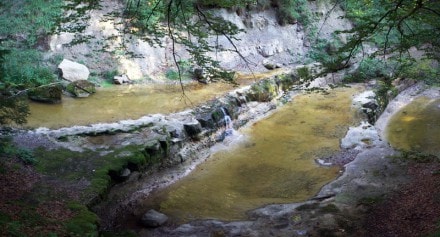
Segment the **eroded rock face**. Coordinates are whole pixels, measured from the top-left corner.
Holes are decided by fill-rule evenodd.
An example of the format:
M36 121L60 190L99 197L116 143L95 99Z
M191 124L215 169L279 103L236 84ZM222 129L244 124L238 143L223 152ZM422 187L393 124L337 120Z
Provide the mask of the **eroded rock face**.
M89 70L85 65L78 63L65 59L59 64L58 68L61 70L63 79L67 80L72 82L80 80L87 80L90 74Z

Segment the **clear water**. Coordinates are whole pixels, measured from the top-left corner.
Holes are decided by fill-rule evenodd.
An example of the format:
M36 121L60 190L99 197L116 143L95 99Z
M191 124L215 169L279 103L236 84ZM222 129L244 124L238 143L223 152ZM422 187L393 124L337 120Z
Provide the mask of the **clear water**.
M113 86L109 88L98 88L97 93L87 98L75 98L64 96L62 104L46 104L34 102L30 102L30 114L26 127L34 128L39 127L57 128L78 125L85 125L103 122L114 122L126 119L137 119L147 114L176 112L193 107L201 103L219 96L235 88L234 85L226 83L214 83L206 85L195 83L185 85L186 98L183 96L181 88L179 84L160 84L141 86ZM240 85L245 85L270 76L282 73L284 70L274 70L269 72L252 75L240 75L237 81Z
M393 147L399 148L405 150L416 150L431 154L440 156L440 99L432 99L425 97L419 97L396 113L390 120L386 129L387 139Z
M316 194L323 185L332 180L339 174L339 169L335 167L329 168L320 167L314 162L315 158L336 153L339 149L339 141L345 134L349 126L354 123L354 113L351 108L352 95L356 93L359 88L341 88L333 90L329 95L324 95L315 93L296 97L293 102L286 105L271 116L251 126L240 131L242 135L233 142L217 152L188 176L167 188L155 194L142 205L144 209L154 208L169 215L178 223L195 219L216 218L227 220L233 220L244 219L246 211L271 203L285 203L305 200Z

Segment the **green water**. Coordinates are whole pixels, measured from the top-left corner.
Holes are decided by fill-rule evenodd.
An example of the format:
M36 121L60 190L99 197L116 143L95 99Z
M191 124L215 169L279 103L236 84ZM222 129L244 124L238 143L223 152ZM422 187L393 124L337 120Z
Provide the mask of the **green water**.
M390 120L386 130L387 138L391 145L394 147L406 150L416 150L431 154L440 156L440 99L432 99L425 97L419 97L396 113Z
M352 95L356 93L359 88L341 88L333 90L329 95L316 94L302 95L295 98L293 102L286 105L271 116L240 131L242 137L223 149L217 152L188 176L167 188L155 194L143 204L142 209L155 208L172 217L175 221L180 222L203 218L217 218L227 220L245 219L245 212L266 204L295 202L304 200L316 194L323 185L332 180L340 173L338 168L323 168L314 163L314 159L323 156L333 154L339 150L339 141L345 134L349 126L354 123L354 113L351 108Z
M137 119L145 115L159 113L171 113L181 111L193 107L223 94L234 89L234 85L227 83L213 83L206 85L198 83L185 84L185 90L186 96L183 96L181 88L179 84L161 84L149 85L113 86L109 88L98 88L97 93L87 98L75 98L64 96L61 104L46 104L34 102L30 102L30 113L26 127L34 128L39 127L57 128L78 125L85 125L106 122L114 122L126 119ZM250 75L239 75L237 82L241 85L246 85L258 80L282 73L284 70L274 70L269 72Z

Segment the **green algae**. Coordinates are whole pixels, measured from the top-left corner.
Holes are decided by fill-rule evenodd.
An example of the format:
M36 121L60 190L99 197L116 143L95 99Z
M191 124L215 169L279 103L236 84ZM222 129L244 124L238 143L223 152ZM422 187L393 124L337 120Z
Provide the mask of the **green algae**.
M215 153L207 162L198 166L196 170L180 181L157 193L144 203L144 208L156 208L179 221L186 221L204 218L216 218L228 220L237 220L246 218L246 212L253 209L266 204L302 201L316 194L321 187L339 174L339 169L335 167L320 167L313 160L321 157L326 150L326 155L331 155L339 150L339 139L343 137L348 128L354 121L354 114L351 108L351 96L357 92L355 88L339 88L325 95L315 93L296 97L293 102L287 104L274 114L268 118L242 130L245 139Z
M93 199L106 193L112 182L109 173L113 171L117 173L123 169L130 166L131 170L141 169L147 166L152 162L142 152L142 147L138 146L128 146L117 150L102 156L98 151L88 150L81 152L73 151L63 148L53 150L37 149L35 152L38 162L35 167L39 172L50 177L55 178L65 183L66 187L71 186L76 187L78 183L87 183L84 187L80 187L82 199L86 204Z
M440 156L440 99L432 99L425 97L419 97L396 113L390 120L386 129L386 135L388 140L393 147L407 151L416 151L438 156Z

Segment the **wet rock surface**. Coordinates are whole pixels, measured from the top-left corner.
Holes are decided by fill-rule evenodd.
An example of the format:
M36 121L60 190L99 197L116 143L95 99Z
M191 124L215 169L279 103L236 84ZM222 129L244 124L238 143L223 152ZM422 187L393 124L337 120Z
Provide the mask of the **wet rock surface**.
M323 162L344 166L345 171L339 179L327 185L313 198L303 203L271 205L248 212L248 220L231 222L216 220L201 220L177 226L170 223L155 229L144 229L140 231L141 236L198 236L217 235L232 236L236 235L255 236L319 236L328 235L351 236L364 233L358 222L365 214L365 203L397 188L399 184L407 182L405 172L401 165L394 163L386 157L396 153L380 136L390 115L414 97L423 95L440 96L439 89L426 91L422 85L414 85L392 101L374 127L366 123L353 127L344 139L343 152L332 157L322 157ZM198 142L194 142L185 130L184 125L191 121L197 121L202 131L208 131L209 126L202 126L196 116L201 110L209 113L215 124L222 124L221 118L226 114L219 114L217 121L212 115L225 108L228 114L234 121L234 127L239 127L264 116L278 106L275 101L264 102L252 101L245 103L238 103L250 87L229 93L213 103L191 110L169 115L150 115L137 120L128 120L110 124L96 124L88 126L78 126L53 130L42 128L31 131L20 132L13 138L17 144L36 148L41 146L51 149L62 147L77 151L88 149L113 149L135 144L143 146L146 153L154 153L167 154L161 162L162 168L174 166L179 168L149 172L145 175L133 171L126 180L134 185L129 188L123 184L115 185L109 195L109 201L94 209L103 219L102 228L110 228L115 225L115 221L133 213L137 202L154 190L172 183L184 176L209 155L208 148L214 144L221 131L206 133ZM155 141L149 146L146 140ZM122 169L120 175L127 173ZM39 141L28 144L36 139ZM278 93L283 92L277 88Z
M221 236L366 236L372 236L368 231L369 227L364 226L365 218L371 218L368 211L372 205L380 200L386 195L399 189L400 185L408 183L407 165L403 162L396 162L388 157L396 154L395 150L379 136L390 116L397 110L396 105L418 96L425 96L438 97L440 91L436 89L424 90L423 85L418 85L411 88L387 106L388 113L380 117L377 123L378 128L366 123L351 129L344 139L345 149L340 153L332 157L323 158L323 162L344 166L345 171L338 179L323 187L317 195L306 202L289 204L271 205L248 212L248 221L227 222L210 220L202 221L196 221L175 227L170 226L152 231L143 230L140 236L203 236L219 234Z
M146 227L158 227L164 224L168 219L168 217L164 214L152 209L153 210L150 210L142 216L141 223L143 225Z

